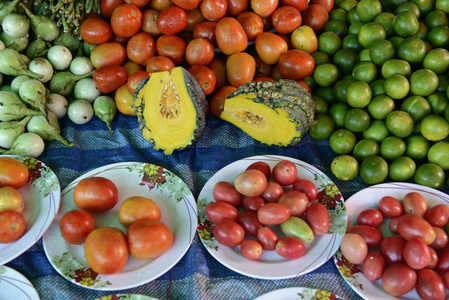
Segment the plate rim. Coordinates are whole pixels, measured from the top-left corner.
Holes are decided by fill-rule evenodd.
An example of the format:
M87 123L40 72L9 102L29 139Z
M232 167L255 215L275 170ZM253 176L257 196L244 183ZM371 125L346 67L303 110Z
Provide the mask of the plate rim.
M341 300L345 299L336 294L329 291L317 288L299 286L297 287L288 287L276 289L265 293L260 295L256 298L253 300L262 300L267 298L265 297L271 297L275 296L279 297L281 295L276 295L284 292L288 292L292 291L293 292L297 292L307 290L316 292L321 291L328 292L335 295L337 297L336 300ZM302 296L301 299L303 299Z
M28 296L30 300L40 300L40 296L37 290L28 278L18 271L12 268L5 265L0 265L0 269L5 267L6 271L5 273L0 273L0 286L2 282L10 282L3 280L5 279L1 278L9 273L12 273L16 275L20 280L21 286L26 286L26 290L25 292L23 288L16 287L19 289L23 292ZM32 294L31 294L27 292L32 292ZM11 286L11 284L8 285Z

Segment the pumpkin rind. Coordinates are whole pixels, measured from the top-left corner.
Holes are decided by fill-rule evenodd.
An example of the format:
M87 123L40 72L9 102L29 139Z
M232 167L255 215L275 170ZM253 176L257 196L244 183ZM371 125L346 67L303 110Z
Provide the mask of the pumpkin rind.
M285 146L293 145L299 142L302 137L314 123L314 103L310 94L301 86L296 81L287 79L282 79L275 81L267 81L251 82L243 85L229 95L225 102L220 118L233 124L255 139L268 145Z
M165 155L170 155L175 150L180 150L192 144L203 134L205 127L205 118L208 104L203 89L192 75L188 71L181 67L175 67L171 71L153 72L149 78L145 78L139 85L134 92L134 107L138 117L139 127L142 131L143 137L154 145L154 150L164 150Z

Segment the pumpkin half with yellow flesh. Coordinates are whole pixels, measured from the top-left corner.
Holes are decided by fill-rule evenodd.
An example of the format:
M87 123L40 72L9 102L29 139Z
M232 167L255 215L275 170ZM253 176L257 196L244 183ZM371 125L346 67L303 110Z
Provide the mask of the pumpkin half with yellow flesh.
M265 144L283 147L293 145L299 142L302 137L314 123L314 102L310 94L301 86L296 81L287 79L281 79L276 81L262 81L246 83L230 94L225 101L224 107L222 112L220 118L233 124L255 139Z
M139 127L142 131L143 137L154 145L154 150L163 150L166 155L170 155L175 150L180 150L192 144L203 134L205 126L205 118L208 104L203 89L196 80L187 70L182 67L175 67L171 71L153 72L150 77L143 79L134 92L133 96L134 100L134 107L138 117Z

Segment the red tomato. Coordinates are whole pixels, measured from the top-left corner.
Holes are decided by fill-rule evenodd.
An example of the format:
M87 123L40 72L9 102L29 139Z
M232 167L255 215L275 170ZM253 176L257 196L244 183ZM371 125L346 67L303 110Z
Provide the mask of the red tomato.
M175 67L175 65L173 61L169 58L164 56L154 56L147 61L147 64L145 70L150 73L162 71L169 71Z
M258 229L256 237L257 237L257 241L261 244L264 250L271 251L275 250L277 243L279 239L278 235L270 228L265 226L263 227Z
M245 212L241 212L238 216L237 222L242 226L245 232L246 236L256 236L257 234L258 229L263 227L264 226L259 220L256 211L243 211Z
M306 81L302 80L297 80L296 82L301 86L309 93L311 93L311 88L310 86Z
M195 25L194 29L193 30L193 37L196 38L204 38L208 40L214 47L214 48L217 47L217 44L215 31L217 26L217 22L211 21L204 21Z
M243 241L245 234L244 228L240 224L235 221L230 220L226 219L221 222L216 224L213 229L213 234L216 240L221 244L230 247L234 247L239 245Z
M279 63L280 71L283 78L288 79L299 80L307 77L312 75L315 69L315 61L312 56L312 55L302 50L296 49L292 49L287 51L280 56Z
M255 46L257 54L261 60L263 62L267 64L272 65L277 64L282 54L288 50L288 45L283 38L271 32L262 32L256 37L255 42Z
M375 247L379 245L383 239L383 235L381 231L378 228L366 225L355 225L348 228L346 232L352 233L356 233L363 237L369 248Z
M250 0L251 7L253 11L262 17L268 17L274 12L278 5L279 1L280 0Z
M207 67L203 65L192 65L188 70L189 73L193 75L203 89L203 90L206 96L207 95L211 94L215 90L216 82L216 77L212 70Z
M284 222L289 218L291 214L291 210L289 206L285 204L281 203L266 203L264 206L260 207L257 213L258 218L261 223L265 225L278 225Z
M138 86L143 79L151 77L150 76L150 74L148 72L144 71L138 71L128 76L127 83L127 87L130 94L134 94L134 91Z
M269 77L271 72L271 65L265 63L260 59L261 58L257 56L255 57L256 65L256 77Z
M101 14L103 17L110 18L112 15L112 13L116 7L122 4L124 4L124 0L100 0L100 8Z
M19 189L25 185L29 180L30 176L28 168L19 160L15 158L7 156L2 156L0 159L0 187L9 186Z
M127 231L127 239L129 247L129 252L132 257L138 260L143 260L152 259L160 256L170 249L173 243L173 234L170 228L162 222L148 219L142 219L134 222L130 225Z
M95 272L99 274L114 274L120 272L127 262L129 252L128 249L128 243L125 234L120 229L112 227L101 227L92 231L87 237L84 244L84 251L88 266Z
M281 160L273 167L272 172L272 173L274 180L283 186L288 186L293 184L297 179L297 169L296 165L292 162L288 160Z
M384 196L386 197L381 198L377 206L378 210L380 210L385 218L393 218L401 216L404 212L404 210L401 202L397 199L393 197L389 196Z
M122 66L118 65L113 65L111 66L103 66L95 70L93 74L93 79L97 86L99 90L103 93L108 93L114 91L127 82L128 76L127 72Z
M225 85L217 90L213 95L209 105L210 109L210 112L215 116L219 118L223 110L225 100L229 95L231 93L237 89L236 87L228 85Z
M354 233L346 233L343 237L341 243L340 250L344 257L350 262L354 264L361 264L366 258L368 251L368 247L363 237L358 234Z
M264 26L264 25L263 21L261 17L255 13L250 11L244 11L236 17L237 21L241 24L247 36L249 41L254 41L257 36L258 35L263 32Z
M381 225L383 221L383 216L381 212L377 209L371 208L372 209L367 209L361 212L360 213L357 217L357 224L362 225L368 225L373 227L377 227Z
M215 58L206 66L209 68L213 71L217 79L215 89L217 90L229 84L227 77L226 68L226 62L223 60L219 58Z
M146 61L152 57L156 55L156 44L154 38L149 34L145 32L140 32L130 38L128 43L126 47L128 59L137 63L141 65L146 66Z
M149 4L150 8L154 9L160 12L172 5L174 4L172 0L151 0Z
M329 231L330 221L330 217L328 209L323 204L318 202L314 202L307 208L306 213L305 220L312 230L315 236L319 236L325 234Z
M305 253L306 249L304 244L299 238L293 237L282 237L277 243L275 248L277 253L281 256L288 259L296 259L302 257Z
M439 254L438 258L438 262L436 268L437 271L443 274L449 271L449 248L444 248Z
M199 6L201 11L204 18L210 21L218 21L222 19L225 15L227 10L227 0L202 0Z
M161 35L161 33L157 27L157 23L156 21L159 14L158 10L152 9L147 9L142 12L142 18L141 31L149 34L155 38Z
M245 239L240 245L240 250L243 256L246 258L250 259L255 260L259 259L263 252L263 250L262 246L257 240L251 239Z
M122 65L125 63L127 55L126 52L126 48L122 44L115 42L108 42L97 46L91 51L90 55L90 59L93 66L97 69L105 66Z
M196 9L188 10L186 11L187 21L186 27L185 27L184 31L190 32L194 32L193 31L197 24L206 21L206 20L202 14L200 8L198 7L194 8Z
M229 219L235 221L236 221L239 215L237 208L225 202L211 202L206 206L205 211L205 212L207 216L210 221L216 224L220 222L225 219Z
M199 4L201 0L172 0L174 4L180 7L185 10L192 10L198 7Z
M110 180L106 178L97 176L98 177L90 177L80 180L75 187L73 191L73 199L77 207L90 212L99 213L107 211L114 207L118 201L118 191L116 185Z
M445 283L446 288L449 288L449 272L444 272L443 275L443 280Z
M280 184L274 181L269 181L267 182L267 186L266 188L261 195L261 196L265 202L273 203L278 201L283 194L284 194L284 190Z
M282 76L280 71L280 67L278 63L276 63L276 64L272 66L271 72L269 77L274 79L275 80L283 79L282 78Z
M10 243L15 241L22 237L25 232L27 224L26 220L22 213L18 213L17 211L13 210L0 211L0 244L5 243Z
M253 169L251 170L246 170L235 177L234 182L234 186L237 191L242 195L251 197L256 196L260 196L266 188L267 184L267 180L265 176L262 172L258 170Z
M249 54L245 52L239 52L230 55L226 63L227 77L230 84L236 87L239 87L244 84L251 82L254 77L255 73L255 61L253 57Z
M380 251L385 258L388 265L389 264L390 265L398 263L404 263L403 249L406 242L407 241L403 238L399 236L388 236L390 237L386 237L381 241L380 246Z
M319 4L325 7L326 11L329 13L331 12L334 6L334 0L311 0L309 4Z
M285 6L292 6L299 10L301 13L308 5L308 1L306 0L280 0L281 4Z
M118 217L120 224L127 228L133 223L139 220L144 219L148 219L154 221L160 221L161 217L161 211L157 203L152 200L151 199L139 196L132 196L125 199L122 203L120 208Z
M320 32L329 20L329 14L324 6L323 6L319 4L310 4L302 13L302 25L306 25L312 28L316 34L317 33Z
M390 231L394 234L398 234L397 227L400 217L396 217L392 219L389 222L389 227Z
M206 66L211 62L215 55L215 48L207 39L203 38L195 38L189 42L186 48L186 53L185 51L186 59L187 63L192 66L197 65Z
M180 37L176 35L161 35L156 41L156 50L158 55L168 57L176 65L180 65L184 62L185 58L185 54L187 43Z
M406 242L404 246L403 252L405 263L413 269L417 270L425 268L430 263L431 259L431 253L427 244L419 237L414 237Z
M436 234L434 241L429 245L432 248L436 250L441 250L445 248L449 245L449 239L447 234L442 228L438 227L433 227L434 230Z
M136 34L140 30L142 22L142 13L140 9L136 5L132 4L121 4L115 8L112 14L110 21L111 26L113 31L117 36L122 37L130 37Z
M293 184L293 189L296 190L300 191L305 193L309 200L310 201L312 201L316 199L318 193L315 185L312 181L304 179L297 179Z
M363 273L368 280L372 281L376 281L380 279L381 278L386 267L386 263L385 259L382 254L379 253L374 251L370 251L367 255L366 258L363 263L362 270Z
M227 13L232 16L234 16L234 17L247 10L248 9L249 1L250 0L227 0Z
M421 237L427 245L431 244L434 241L436 234L432 226L423 218L417 215L411 214L406 214L401 216L398 222L398 232L404 239L409 240L414 237Z
M169 35L173 35L178 33L182 31L186 28L187 24L187 16L185 11L181 8L177 6L173 5L160 12L156 21L157 27L162 34Z
M97 45L105 43L111 38L113 33L110 24L106 21L102 19L98 18L88 18L90 19L85 19L82 23L80 27L80 34L83 40L88 43L92 45Z
M271 16L271 21L274 28L278 33L283 34L289 34L291 33L300 26L302 22L302 18L301 14L298 9L292 6L281 6L276 9Z
M65 213L60 220L59 224L61 235L64 239L64 240L70 244L74 244L79 245L83 244L87 236L91 232L95 229L96 225L95 221L91 214L87 212L80 209L75 209Z
M309 204L309 201L306 195L302 192L294 190L290 190L292 191L287 191L282 194L279 198L277 202L285 204L290 207L291 212L291 216L297 216L297 217L301 216L305 213L308 208Z
M404 264L398 263L387 267L382 277L382 286L386 292L392 295L397 297L405 294L411 291L415 287L417 280L417 275L415 271L408 266Z
M270 178L271 174L271 167L266 162L262 161L258 161L249 165L245 170L256 169L262 172L266 176L267 180Z
M243 28L240 24L235 18L229 17L223 17L218 23L216 27L216 38L217 44L219 48L224 54L229 55L239 52L243 52L247 47L248 43L248 39L245 32Z
M233 184L230 183L225 181L219 181L214 185L213 192L213 197L216 201L220 201L228 203L236 207L240 206L242 202L242 196L236 189Z
M428 207L426 199L419 193L417 192L410 192L403 197L402 204L404 208L404 213L409 214L415 214L421 217L425 217L424 216L427 211Z
M448 207L444 204L440 204L434 206L427 211L425 215L425 219L433 226L438 227L443 227L448 223L449 217L449 207Z
M417 271L417 279L416 290L421 299L426 300L441 300L445 299L446 293L446 289L445 284L442 278L438 273L433 270L429 269L425 269Z
M261 207L265 205L265 201L262 197L258 196L250 197L245 196L243 197L242 206L245 211L253 211L257 212Z
M438 254L433 248L429 247L429 249L431 253L431 259L429 265L425 267L429 269L433 269L437 266L438 262Z

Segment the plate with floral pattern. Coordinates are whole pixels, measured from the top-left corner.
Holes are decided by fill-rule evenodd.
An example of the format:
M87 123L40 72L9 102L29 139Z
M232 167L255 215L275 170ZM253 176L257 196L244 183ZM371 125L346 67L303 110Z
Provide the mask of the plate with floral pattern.
M272 291L264 294L254 299L255 300L267 300L278 299L299 300L314 300L319 299L340 300L344 299L335 294L324 290L302 287L291 287L289 288L285 288Z
M0 265L3 265L17 257L34 245L43 235L49 227L57 213L60 205L60 198L61 194L59 180L53 171L42 162L34 158L24 156L8 155L2 155L16 158L25 164L29 171L30 177L29 182L19 189L21 195L24 202L24 209L22 212L27 224L27 228L23 236L14 242L3 244L0 243Z
M346 230L346 210L343 197L338 188L327 176L315 167L297 159L283 156L271 155L247 157L226 166L213 175L203 188L198 198L198 233L203 244L212 256L225 266L236 272L250 277L262 279L282 279L291 278L306 274L318 268L332 257L338 249L342 238ZM293 260L283 258L274 251L264 251L258 260L251 260L243 257L238 246L231 248L220 244L213 236L213 224L207 217L205 213L205 207L211 202L215 201L212 194L215 184L220 181L227 181L231 183L238 174L242 172L251 164L258 161L264 161L272 167L277 163L284 159L292 161L296 165L298 172L298 178L311 180L317 188L318 192L317 201L323 204L329 209L331 223L329 230L326 234L314 238L313 242L306 245L306 253L300 258ZM271 227L281 238L282 234L278 227Z
M10 299L12 295L15 300L38 300L40 299L39 295L31 282L27 278L17 271L13 269L6 266L0 266L0 299Z
M104 166L91 171L81 176L72 182L62 191L61 206L59 213L43 238L44 250L49 261L58 273L73 283L90 289L101 290L120 290L130 288L144 284L162 275L172 268L185 254L193 241L197 225L197 209L195 199L189 188L180 178L170 171L162 167L147 163L135 162L124 162ZM108 275L98 274L89 267L84 256L83 245L70 245L61 236L59 226L60 219L66 212L77 208L73 200L73 191L78 182L85 178L94 176L107 178L117 186L119 201L112 209L104 213L93 214L97 228L103 226L110 226L120 228L126 235L126 228L121 225L118 220L118 213L122 202L127 198L133 196L140 196L152 199L159 207L161 211L161 221L171 229L174 237L173 244L170 249L159 257L149 260L137 260L129 256L126 265L119 273Z
M354 226L357 222L357 217L360 212L369 208L376 208L380 199L385 196L391 196L401 200L408 192L419 192L426 198L429 208L438 204L444 204L449 205L449 195L437 190L420 185L408 183L397 182L374 185L364 189L351 196L346 202L348 218L348 226ZM358 294L365 299L375 300L388 299L420 299L415 289L408 293L399 297L394 297L382 289L382 283L381 279L373 282L368 280L362 273L362 265L355 265L346 260L339 250L337 251L333 259L340 273L352 289ZM385 218L382 224L379 228L385 237L393 235L389 229L389 219Z
M136 294L112 294L114 295L105 296L100 298L94 299L97 300L157 300L159 299L148 296Z

